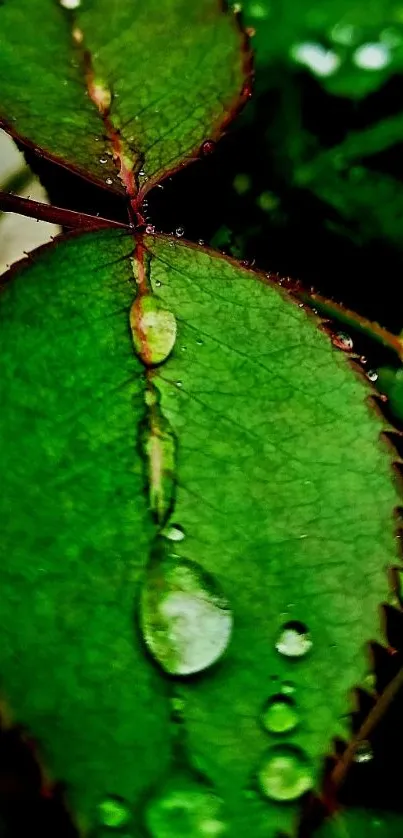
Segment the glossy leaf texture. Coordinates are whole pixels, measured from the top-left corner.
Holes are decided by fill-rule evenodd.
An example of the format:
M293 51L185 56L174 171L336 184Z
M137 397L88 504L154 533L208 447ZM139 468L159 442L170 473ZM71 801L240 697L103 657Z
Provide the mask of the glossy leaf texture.
M83 825L95 825L97 804L111 816L111 795L121 796L133 816L133 834L196 836L217 835L266 837L281 829L295 835L301 794L312 786L318 789L322 765L333 735L346 733L347 692L366 675L365 641L382 638L376 610L389 591L385 567L397 561L392 513L399 500L391 479L390 458L379 436L383 424L365 400L370 391L309 315L271 281L212 252L161 235L138 238L112 230L69 237L43 250L9 279L0 300L2 377L1 454L5 467L0 509L2 586L0 671L13 716L37 736L45 759L56 777L66 782L71 804Z
M248 93L243 90L249 74L249 57L244 39L233 14L225 13L217 0L203 0L190 4L184 0L150 0L146 4L129 0L83 0L76 2L49 0L6 0L0 7L0 72L3 79L0 119L13 134L62 164L114 191L146 191L157 181L198 155L205 141L216 139Z

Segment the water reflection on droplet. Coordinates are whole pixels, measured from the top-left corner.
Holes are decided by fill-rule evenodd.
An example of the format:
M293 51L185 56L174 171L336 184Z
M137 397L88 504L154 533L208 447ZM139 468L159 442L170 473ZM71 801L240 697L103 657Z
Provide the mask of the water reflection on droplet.
M373 382L377 381L378 377L378 372L375 370L368 370L367 375L368 379L372 382Z
M373 753L371 745L368 740L363 740L357 744L354 753L354 762L361 764L370 762L373 758Z
M312 649L312 642L306 625L298 621L290 621L283 626L279 637L275 645L278 652L286 657L295 658L299 658L304 656Z
M98 815L100 824L111 829L119 829L128 824L131 818L131 812L124 800L116 796L110 796L102 801L98 807Z
M208 788L201 783L193 782L186 778L179 778L176 782L174 777L158 795L151 800L146 807L145 820L147 829L152 838L220 838L227 833L227 825L224 818L222 801Z
M176 524L171 524L163 530L162 535L171 541L178 542L182 541L185 537L185 534L183 528Z
M171 352L175 344L177 327L176 319L173 313L166 309L158 297L151 294L137 296L130 310L130 323L134 345L137 353L146 365L154 365L163 363Z
M112 185L113 183L113 182L112 178L108 177L107 177L105 181L106 184L108 185Z
M279 734L286 733L292 730L297 726L299 719L295 703L292 698L284 694L278 694L270 698L263 709L262 718L263 726L271 733Z
M185 231L183 227L182 226L178 226L175 231L176 238L177 237L181 237L183 236Z
M196 563L185 559L165 558L151 565L141 594L140 609L140 623L145 641L152 654L166 672L177 675L186 675L202 671L217 661L225 651L231 638L233 620L229 605L213 576L203 571Z
M288 745L278 745L270 749L267 753L258 772L259 785L264 795L275 801L284 802L297 800L314 786L314 775L312 765L303 750L296 746Z

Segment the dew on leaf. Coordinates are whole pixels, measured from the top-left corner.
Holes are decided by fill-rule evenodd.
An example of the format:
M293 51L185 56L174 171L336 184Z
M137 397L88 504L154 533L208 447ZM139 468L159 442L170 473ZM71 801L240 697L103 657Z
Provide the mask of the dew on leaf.
M281 692L286 695L291 695L296 692L295 691L295 685L290 681L284 681L281 688Z
M391 57L389 47L384 43L366 43L356 49L353 56L353 60L356 65L362 69L373 71L380 70L386 67L390 62Z
M233 622L232 614L228 604L214 578L203 570L194 562L184 559L164 558L150 566L141 594L140 607L140 623L145 642L152 654L166 672L177 675L187 675L201 671L212 665L223 655L230 641Z
M146 233L149 234L153 234L155 231L155 226L151 224L147 224L145 230Z
M176 524L171 524L163 530L162 534L170 541L179 542L185 538L185 534L183 528Z
M102 801L98 807L98 816L100 824L111 829L119 829L127 825L131 818L131 813L129 808L123 800L115 796L110 796Z
M182 226L178 226L175 231L176 238L177 237L181 237L184 235L185 231L183 227Z
M286 657L295 658L299 658L304 656L309 652L312 647L312 642L307 627L302 623L298 621L290 621L283 626L280 634L275 646L278 652Z
M274 801L282 802L295 801L314 786L314 774L312 766L304 751L297 746L289 745L279 745L271 748L266 754L258 772L258 781L263 794Z
M375 370L370 370L367 372L367 376L370 381L373 382L377 381L378 377L378 372Z
M372 748L368 740L361 740L357 745L354 752L354 762L361 764L370 762L373 758L373 753Z
M216 145L217 144L213 141L215 140L207 139L202 145L200 150L201 154L205 156L209 155L214 152Z
M99 159L100 164L106 164L108 162L108 158L107 156L103 156L99 158Z
M112 185L113 183L113 182L112 178L108 177L107 177L105 181L106 184L108 185Z
M67 9L72 10L73 10L79 7L81 3L81 0L59 0L61 6Z
M332 334L332 342L335 347L347 352L353 350L353 341L351 337L345 332L340 331Z
M138 295L130 310L130 323L135 350L144 363L148 365L154 365L162 363L170 354L175 344L177 327L176 319L173 313L166 309L160 299L151 294Z
M173 778L160 793L151 800L146 807L145 820L148 833L154 838L210 838L220 838L227 833L227 826L223 813L222 801L211 790L196 782L183 781Z
M292 730L297 726L299 719L295 703L292 698L284 694L278 694L270 698L263 709L262 718L263 726L271 733L279 734L286 733Z

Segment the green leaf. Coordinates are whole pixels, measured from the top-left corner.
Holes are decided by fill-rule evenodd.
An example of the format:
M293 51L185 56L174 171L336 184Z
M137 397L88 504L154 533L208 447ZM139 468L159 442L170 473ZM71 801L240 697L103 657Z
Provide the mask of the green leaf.
M143 194L165 175L197 156L205 140L217 140L228 120L241 102L241 91L247 78L249 58L240 32L232 15L222 13L216 0L202 0L190 4L184 0L150 0L145 4L124 0L112 4L109 0L81 0L73 12L61 7L74 5L53 0L8 0L0 6L0 73L3 79L1 113L5 126L16 136L42 150L45 155L118 192L126 190L133 195L141 185Z
M103 231L69 238L41 251L41 260L26 264L8 284L0 300L2 377L6 409L1 413L1 459L5 466L0 508L2 588L0 669L10 707L38 738L47 764L67 785L72 805L92 826L96 802L108 801L101 811L116 814L109 795L121 795L154 838L220 835L226 822L232 838L249 834L263 838L283 828L294 834L300 793L318 780L333 735L344 732L348 690L366 674L365 641L381 638L376 609L387 593L386 564L396 561L392 511L398 500L384 446L379 442L380 418L363 402L369 391L307 313L268 280L211 252L162 236L138 238L133 262L133 237L119 232ZM164 362L158 340L158 357L146 356L150 330L169 325ZM181 723L168 728L169 694L173 690ZM135 357L129 326L143 338L142 365ZM279 694L292 713L269 712L268 701ZM156 306L133 304L137 289L140 299L155 293ZM259 784L273 796L291 799L292 806L263 797ZM157 661L152 665L135 625ZM176 342L172 349L172 314L177 322Z

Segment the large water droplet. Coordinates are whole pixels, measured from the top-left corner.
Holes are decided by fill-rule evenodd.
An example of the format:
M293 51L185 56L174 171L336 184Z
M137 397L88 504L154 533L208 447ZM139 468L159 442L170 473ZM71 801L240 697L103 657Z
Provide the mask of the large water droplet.
M258 778L261 790L267 797L275 801L284 802L296 800L313 787L314 783L314 775L312 766L305 753L299 747L288 745L279 745L272 748L268 751L258 773Z
M228 604L214 578L203 570L195 563L186 559L162 558L150 566L147 578L141 594L140 611L140 622L145 642L153 655L165 671L177 675L187 675L204 670L220 658L228 646L232 632L233 618Z
M270 698L264 708L262 716L262 721L265 728L271 733L280 734L288 732L292 730L297 726L299 719L295 703L292 698L284 694L279 694Z
M165 308L159 298L149 294L137 297L131 308L130 315L130 322L135 350L146 365L155 365L164 362L172 350L175 343L177 327L175 315Z
M368 740L361 740L357 745L354 752L354 762L361 764L369 762L373 759L373 753L371 745Z
M303 657L309 652L312 647L312 642L307 627L302 623L298 621L290 621L283 626L279 637L275 645L278 652L286 657L295 658Z
M98 811L99 821L102 825L112 829L119 829L127 825L131 818L131 813L129 808L125 802L120 798L116 796L110 796L101 802L98 807Z
M152 838L221 838L227 831L227 825L224 819L222 802L208 787L184 777L178 779L174 777L157 796L150 801L146 809L145 818L146 826Z

